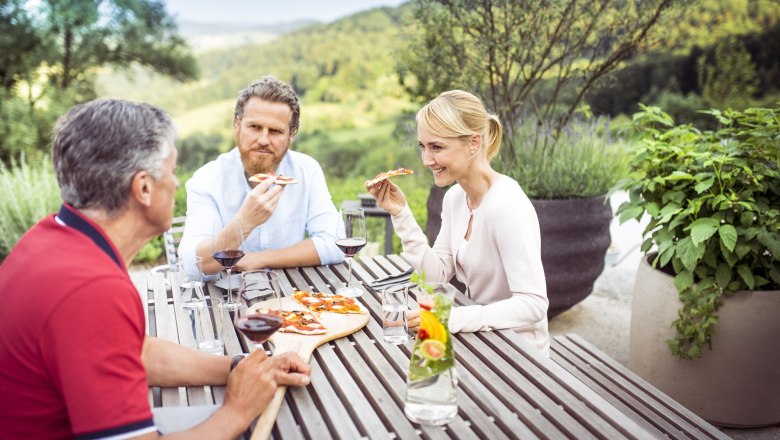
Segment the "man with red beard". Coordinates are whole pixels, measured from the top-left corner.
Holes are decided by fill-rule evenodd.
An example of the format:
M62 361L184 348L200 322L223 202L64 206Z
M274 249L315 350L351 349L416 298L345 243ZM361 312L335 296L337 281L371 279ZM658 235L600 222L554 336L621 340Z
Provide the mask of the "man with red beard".
M239 93L235 108L234 127L237 147L201 167L186 184L187 196L187 218L179 252L182 257L198 255L203 258L205 274L215 274L222 268L211 256L211 246L214 229L223 228L217 233L227 237L225 228L232 222L240 223L245 239L243 249L246 255L235 265L236 269L278 268L339 263L344 257L335 244L335 234L339 216L328 190L323 172L318 162L310 156L289 149L298 130L300 115L298 98L291 86L267 75L253 82ZM275 184L275 179L270 178L255 186L247 178L258 173L270 173L291 177L300 183L286 186ZM239 242L226 244L238 247Z

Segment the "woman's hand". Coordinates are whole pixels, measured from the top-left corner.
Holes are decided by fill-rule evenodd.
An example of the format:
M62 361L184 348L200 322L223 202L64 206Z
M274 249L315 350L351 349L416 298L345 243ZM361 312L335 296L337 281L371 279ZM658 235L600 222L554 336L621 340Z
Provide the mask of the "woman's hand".
M411 334L416 334L419 328L421 322L420 313L420 309L416 309L412 310L407 310L406 315L408 328Z
M398 214L403 209L407 202L405 196L398 186L394 184L388 179L384 179L372 186L367 185L368 181L366 181L365 187L368 192L377 200L377 204L393 216Z

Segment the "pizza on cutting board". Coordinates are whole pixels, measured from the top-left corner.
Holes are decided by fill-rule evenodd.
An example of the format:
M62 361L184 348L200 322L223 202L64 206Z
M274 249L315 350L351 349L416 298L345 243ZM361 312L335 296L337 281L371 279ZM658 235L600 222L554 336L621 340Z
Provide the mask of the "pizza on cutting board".
M310 292L298 290L293 290L293 297L297 302L303 305L313 312L328 312L344 314L363 314L367 312L360 307L354 299L340 295L325 294L320 292Z

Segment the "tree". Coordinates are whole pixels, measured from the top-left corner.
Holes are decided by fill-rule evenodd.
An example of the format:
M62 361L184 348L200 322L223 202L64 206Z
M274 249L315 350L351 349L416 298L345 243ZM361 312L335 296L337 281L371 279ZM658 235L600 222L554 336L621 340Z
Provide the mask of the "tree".
M646 40L649 31L672 2L668 0L635 2L630 0L562 1L509 0L417 0L415 12L421 36L411 45L401 69L408 92L427 101L446 89L464 88L479 94L500 117L505 127L505 148L501 153L503 158L513 162L515 157L514 132L522 122L524 112L531 112L537 120L561 129L571 117L595 82L634 54Z
M175 22L165 11L163 2L158 0L48 0L41 6L41 12L46 18L45 32L53 44L50 60L56 68L52 69L50 76L60 89L67 89L75 80L89 80L88 74L98 67L109 65L123 69L135 64L149 67L158 72L182 80L194 79L197 75L197 65L184 40L178 35Z
M698 75L702 90L702 96L711 105L717 108L730 108L742 110L749 106L751 97L757 92L760 84L755 65L744 44L735 38L731 38L724 43L717 46L714 55L714 63L709 63L705 55L700 56L697 61Z
M51 128L58 115L75 103L92 99L96 96L94 83L97 70L105 66L127 68L134 65L142 65L179 80L194 79L197 75L197 64L185 42L178 34L175 22L166 13L161 0L45 0L38 4L24 0L4 0L0 5L0 161L8 163L10 158L26 151L45 150Z

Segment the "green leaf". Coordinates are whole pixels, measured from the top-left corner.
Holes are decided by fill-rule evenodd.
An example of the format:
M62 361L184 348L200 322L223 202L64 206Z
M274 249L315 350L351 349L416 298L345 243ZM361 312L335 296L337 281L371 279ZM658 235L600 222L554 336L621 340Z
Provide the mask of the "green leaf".
M751 271L747 266L743 265L739 265L737 268L737 272L746 284L749 289L752 290L755 288L755 281L753 275Z
M680 259L685 268L693 273L704 252L704 246L694 244L691 237L686 237L681 240L678 243L676 254Z
M711 177L706 180L699 182L694 188L698 195L705 191L712 187L715 178Z
M766 231L761 231L757 237L759 242L764 245L775 258L776 260L780 259L780 240L778 240L777 234L772 234Z
M727 224L723 224L718 228L718 232L720 237L721 243L730 251L734 251L738 236L736 228L734 226Z
M670 175L666 177L666 180L672 181L687 180L692 180L693 178L694 177L690 174L682 171L673 171Z
M750 226L752 225L754 221L756 216L754 212L750 211L744 211L740 216L740 221L741 225L746 226Z
M620 213L619 219L620 223L624 223L629 220L634 219L640 219L644 212L644 208L640 206L629 206ZM628 205L621 205L621 209L624 206Z
M686 270L679 273L675 276L674 282L676 287L678 291L682 291L689 287L693 285L694 280L692 272Z
M726 264L721 263L718 266L716 274L716 282L718 286L722 289L726 288L731 280L731 271L730 267Z
M719 222L712 218L700 218L693 222L690 227L691 229L691 238L694 244L699 244L710 238L719 228Z

